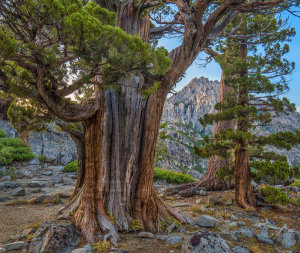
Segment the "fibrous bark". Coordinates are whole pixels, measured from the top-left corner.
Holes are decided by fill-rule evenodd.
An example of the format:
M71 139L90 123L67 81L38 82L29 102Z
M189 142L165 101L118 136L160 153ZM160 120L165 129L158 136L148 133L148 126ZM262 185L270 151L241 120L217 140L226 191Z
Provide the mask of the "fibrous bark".
M227 190L232 188L233 184L230 182L225 181L227 180L218 179L216 174L219 169L225 167L232 167L232 158L225 159L218 156L212 156L209 160L208 167L204 176L199 180L193 183L180 185L176 188L180 191L179 194L183 197L188 197L196 194L199 192L199 188L204 188L210 191ZM221 131L230 129L235 127L234 119L230 121L222 121L218 122L214 125L213 136L217 135ZM218 103L221 103L224 99L225 94L231 91L231 88L225 85L224 80L224 72L222 72L222 75L219 88Z

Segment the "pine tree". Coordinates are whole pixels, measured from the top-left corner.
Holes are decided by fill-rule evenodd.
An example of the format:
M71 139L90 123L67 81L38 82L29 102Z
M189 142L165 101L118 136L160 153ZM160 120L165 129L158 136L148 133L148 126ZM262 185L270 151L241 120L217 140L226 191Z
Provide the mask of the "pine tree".
M282 94L288 90L288 86L285 77L295 66L282 57L289 51L288 45L283 43L294 34L294 29L280 29L282 21L271 16L264 16L258 15L253 17L249 16L243 16L239 34L233 36L226 41L226 47L220 46L227 56L221 60L226 78L224 83L231 88L232 92L227 93L222 103L218 103L215 107L220 113L213 115L206 115L199 121L204 125L227 120L235 120L235 127L218 133L212 138L205 138L206 144L204 148L195 148L198 155L205 157L216 155L223 157L230 157L233 152L234 161L233 168L224 169L227 174L234 173L234 182L236 201L241 207L248 208L254 207L256 203L251 184L251 170L256 170L261 166L275 169L280 162L281 167L287 167L286 157L264 149L264 145L271 145L281 148L290 149L292 145L299 143L300 132L280 132L266 136L260 136L255 133L256 127L265 125L271 122L272 118L295 110L295 105L290 103L287 98L281 98ZM260 27L264 27L264 36L254 40L253 35ZM222 170L220 174L227 175Z

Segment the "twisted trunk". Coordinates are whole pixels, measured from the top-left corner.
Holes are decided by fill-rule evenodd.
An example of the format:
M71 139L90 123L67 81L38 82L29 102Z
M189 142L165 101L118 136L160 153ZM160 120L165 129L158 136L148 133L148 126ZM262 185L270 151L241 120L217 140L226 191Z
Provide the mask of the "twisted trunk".
M210 191L227 190L233 188L233 184L224 180L219 180L216 175L218 170L223 167L232 167L232 158L225 159L218 156L212 156L209 160L208 167L205 174L201 179L196 182L187 184L180 185L176 188L180 191L179 194L183 197L189 197L194 195L198 193L200 188L204 188ZM215 124L213 132L213 137L221 131L233 128L235 124L233 119L230 121L220 121ZM226 93L231 91L231 88L225 85L224 80L224 73L223 71L220 83L219 90L218 101L219 103L223 101Z

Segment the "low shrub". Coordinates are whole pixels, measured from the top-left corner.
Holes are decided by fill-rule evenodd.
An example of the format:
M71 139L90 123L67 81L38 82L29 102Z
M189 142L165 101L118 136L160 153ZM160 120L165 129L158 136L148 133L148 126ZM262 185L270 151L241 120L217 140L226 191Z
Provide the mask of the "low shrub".
M1 128L0 130L0 165L5 165L10 164L14 161L26 161L30 160L34 158L34 154L30 152L30 148L25 145L20 138L10 138L6 137L4 132Z
M300 187L300 180L296 180L289 186Z
M177 184L181 184L185 183L194 182L195 181L193 177L192 176L188 174L178 173L162 169L158 168L155 168L154 179L155 180L164 180L168 182L168 183Z
M262 190L266 197L266 202L273 204L286 204L290 202L290 201L285 191L284 190L280 190L274 187L267 185L262 187Z
M268 185L262 187L262 190L266 197L266 202L273 204L283 204L281 205L290 204L300 206L300 198L289 197L286 192L285 190L280 190L274 187Z
M64 168L63 172L69 173L73 172L77 172L78 170L78 161L76 160L72 162L71 162L64 166Z
M42 164L44 164L46 160L46 156L45 155L41 155L40 157L39 155L39 162Z

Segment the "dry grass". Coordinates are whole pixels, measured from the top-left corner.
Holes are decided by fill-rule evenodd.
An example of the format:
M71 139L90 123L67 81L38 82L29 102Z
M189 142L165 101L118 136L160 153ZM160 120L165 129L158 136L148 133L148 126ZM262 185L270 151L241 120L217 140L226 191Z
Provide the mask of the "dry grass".
M252 245L250 249L251 253L265 253L258 247L260 246L254 245L253 246Z

